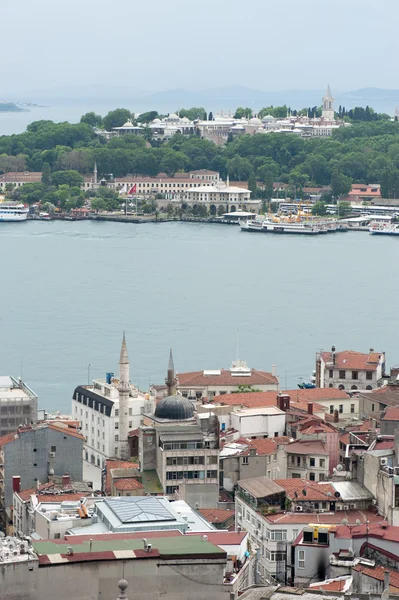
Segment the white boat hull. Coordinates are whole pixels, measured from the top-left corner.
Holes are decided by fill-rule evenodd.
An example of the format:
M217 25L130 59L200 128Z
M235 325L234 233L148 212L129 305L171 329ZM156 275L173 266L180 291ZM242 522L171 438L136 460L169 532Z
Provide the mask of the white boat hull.
M15 222L26 221L27 219L27 213L23 214L0 214L0 222Z

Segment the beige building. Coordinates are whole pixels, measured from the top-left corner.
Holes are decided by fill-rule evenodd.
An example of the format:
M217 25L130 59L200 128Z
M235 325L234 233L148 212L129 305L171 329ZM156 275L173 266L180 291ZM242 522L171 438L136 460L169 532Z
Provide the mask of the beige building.
M5 189L7 185L11 185L17 188L22 186L27 183L34 183L41 182L42 176L42 172L8 172L0 176L0 190Z
M331 352L321 352L316 354L316 386L322 388L336 388L349 391L370 391L380 386L385 370L385 353L376 352L371 348L369 353L364 353L348 350L337 352L333 345Z
M287 477L304 479L312 481L323 481L328 479L330 470L329 463L329 453L324 443L319 440L298 440L284 447L287 454Z

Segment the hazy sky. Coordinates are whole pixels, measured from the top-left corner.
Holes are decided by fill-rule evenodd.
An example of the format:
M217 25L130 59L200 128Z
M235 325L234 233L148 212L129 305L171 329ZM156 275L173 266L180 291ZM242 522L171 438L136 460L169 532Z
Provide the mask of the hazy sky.
M62 86L106 83L119 86L127 84L140 90L153 91L176 88L201 89L222 85L241 85L264 90L295 89L321 89L329 82L333 90L346 91L362 87L382 87L394 89L399 87L397 75L399 0L250 0L246 2L239 0L112 0L0 0L3 93L47 89Z

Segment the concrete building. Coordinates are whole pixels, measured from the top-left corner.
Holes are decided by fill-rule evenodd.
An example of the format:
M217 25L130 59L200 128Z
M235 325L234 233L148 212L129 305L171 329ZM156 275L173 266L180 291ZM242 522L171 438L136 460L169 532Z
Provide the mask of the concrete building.
M9 185L13 186L14 188L18 188L22 186L27 183L34 183L41 182L42 176L42 172L8 172L0 175L0 189L6 189L6 186Z
M389 384L374 390L369 393L359 393L359 409L361 418L364 419L374 418L379 422L382 415L386 408L390 406L393 407L399 406L399 386L396 384Z
M28 425L37 422L37 396L20 378L16 379L11 376L0 376L0 436L16 430L19 426Z
M216 185L220 180L220 176L218 172L205 169L203 170L195 170L184 173L175 173L172 178L165 173L161 173L156 176L128 175L124 177L116 178L110 182L102 181L106 186L119 191L124 190L128 191L135 186L137 195L146 197L164 193L167 197L172 198L177 195L183 195L193 188ZM92 176L85 177L83 185L84 189L97 189L100 185L97 174L96 165Z
M255 558L253 554L235 570L232 561L227 559L227 552L200 535L182 535L176 531L172 532L148 532L144 541L141 534L125 534L122 540L119 534L106 534L90 540L90 536L67 536L62 540L35 541L29 551L29 558L21 562L14 557L2 566L2 577L0 583L0 595L3 600L53 600L55 593L65 589L70 600L93 597L114 598L122 575L147 597L156 600L171 600L183 592L189 600L229 600L237 597L239 591L253 584L254 564ZM127 588L127 582L120 582L121 594Z
M399 429L399 402L397 407L390 406L386 407L381 417L380 422L380 435L394 435L396 430Z
M202 516L218 530L230 530L230 528L234 528L235 520L235 510L217 508L213 509L203 508L198 511Z
M216 215L220 206L226 212L236 212L238 208L245 211L253 209L253 212L259 212L262 202L260 199L251 199L251 191L247 189L236 186L230 185L228 179L226 183L220 181L216 185L210 186L205 186L189 189L183 198L181 197L173 201L186 202L194 207L204 205L212 214Z
M279 384L275 372L267 372L249 368L246 362L236 359L232 364L230 370L220 369L215 369L182 373L178 373L176 377L178 390L183 396L193 400L207 399L211 401L217 396L239 391L241 386L252 388L262 391L278 390Z
M236 442L226 443L220 453L220 477L224 489L231 492L235 489L239 480L266 476L270 479L285 479L287 476L287 456L285 450L285 444L289 443L289 438L253 439L240 438Z
M370 348L370 353L362 353L348 350L337 352L333 345L331 352L320 352L316 354L316 386L322 388L327 387L336 388L349 391L371 390L375 389L381 385L381 381L385 371L385 353L379 353Z
M169 395L159 401L153 414L144 414L144 424L139 427L139 458L140 470L145 478L147 472L155 472L163 493L169 496L183 499L192 506L212 508L217 507L219 487L219 426L217 418L211 415L206 419L199 419L194 411L194 403L175 392L175 374L172 356L170 356L166 381Z
M84 439L83 435L64 426L44 423L37 425L21 428L0 438L0 505L3 524L12 524L11 515L11 509L13 501L13 485L20 485L20 489L29 489L37 486L38 482L45 483L54 476L61 476L67 472L73 480L82 481L83 477L83 463L82 456Z
M119 379L114 377L112 373L107 373L106 378L94 380L92 385L84 386L78 386L74 391L72 403L72 417L80 421L82 434L86 437L84 448L84 460L102 469L107 458L116 457L123 459L129 458L128 434L130 430L137 429L143 421L143 412L151 412L155 406L155 399L149 394L141 393L129 380L129 362L125 337L123 335L119 366L120 373Z
M285 446L285 451L287 455L287 474L288 478L292 478L305 479L311 481L325 481L330 475L329 452L323 442L317 439L302 439L293 442Z
M331 474L339 462L339 438L340 434L338 429L332 424L321 420L313 415L310 415L306 418L301 420L294 424L291 424L291 431L287 432L290 436L295 429L295 438L302 441L307 440L311 441L318 440L323 443L329 455L329 469Z

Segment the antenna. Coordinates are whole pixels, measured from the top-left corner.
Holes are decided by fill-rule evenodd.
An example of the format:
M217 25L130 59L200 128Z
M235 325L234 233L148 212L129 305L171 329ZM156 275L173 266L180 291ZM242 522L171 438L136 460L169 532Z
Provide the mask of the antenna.
M236 354L236 358L237 362L239 358L239 348L240 336L240 332L238 328L237 330L237 339Z
M87 364L89 365L85 365L87 366L88 376L88 387L90 384L90 370L92 365L91 364Z

